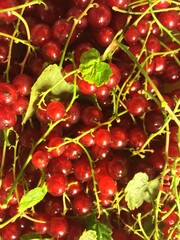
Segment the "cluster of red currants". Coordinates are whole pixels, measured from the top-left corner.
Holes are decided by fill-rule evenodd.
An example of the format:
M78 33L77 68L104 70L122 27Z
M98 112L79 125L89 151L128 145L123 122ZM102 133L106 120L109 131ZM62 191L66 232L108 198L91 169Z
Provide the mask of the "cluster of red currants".
M98 222L106 225L111 231L106 239L113 240L163 239L178 240L180 219L177 204L180 177L179 172L180 167L179 132L180 123L179 118L180 90L178 86L180 79L179 56L179 43L180 21L178 1L160 0L155 1L113 0L4 0L0 1L0 129L4 136L4 142L0 141L0 236L3 240L18 239L26 235L23 239L51 239L78 240L85 230L88 231L87 220L88 216L95 215ZM125 198L124 189L135 174L141 172L146 173L150 180L159 179L159 200L146 203L133 212L128 208ZM52 89L64 87L59 85L47 91L45 84L40 92L35 86L48 66L59 63L59 74L67 85L73 86L73 91L54 96ZM96 48L101 56L95 60L89 57L93 64L85 66L88 74L98 62L106 63L111 74L108 80L98 85L95 76L90 83L82 73L82 55ZM19 212L22 198L33 190L40 187L47 185L47 194L38 202L23 212ZM145 234L147 223L155 228ZM24 123L27 111L32 116ZM138 211L143 215L142 220L137 217ZM101 68L94 73L102 76ZM165 176L170 176L168 181L164 181ZM38 198L38 193L31 198ZM98 226L96 230L98 240L98 230Z

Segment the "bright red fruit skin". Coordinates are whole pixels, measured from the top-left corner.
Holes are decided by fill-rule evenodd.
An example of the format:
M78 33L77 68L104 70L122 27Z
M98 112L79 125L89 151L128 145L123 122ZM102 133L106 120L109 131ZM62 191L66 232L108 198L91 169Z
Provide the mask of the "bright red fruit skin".
M66 177L61 174L54 174L47 179L47 184L48 192L52 195L56 197L57 196L61 196L65 191L67 187L67 182L68 184Z
M126 103L127 111L128 109L129 113L135 116L140 116L142 115L147 111L148 105L147 99L143 95L136 93L132 94L132 95L131 99L127 100Z
M50 219L49 226L49 232L53 237L58 239L61 238L62 238L67 234L68 230L68 224L67 220L63 217L53 217Z
M63 104L63 103L56 101L52 101L54 102L50 102L47 107L47 117L52 121L57 121L63 118L63 117L65 113L65 108Z
M13 112L13 107L7 105L1 104L0 105L0 130L3 130L14 126L17 120L17 118L14 111Z
M32 163L36 168L40 168L41 169L47 167L48 163L49 163L49 159L48 154L46 151L40 150L38 151L37 151L33 154L32 159Z
M0 103L3 104L11 104L16 100L18 95L17 92L16 88L11 84L2 82L0 82Z
M17 20L17 17L11 12L13 11L7 11L0 13L0 20L2 20L4 22L13 22ZM0 10L6 9L17 6L18 5L18 1L16 0L8 0L4 1L2 0L0 3Z
M81 194L80 192L80 194L74 197L72 203L72 207L75 214L82 216L86 215L91 212L92 207L92 203L90 198L84 194L83 193Z

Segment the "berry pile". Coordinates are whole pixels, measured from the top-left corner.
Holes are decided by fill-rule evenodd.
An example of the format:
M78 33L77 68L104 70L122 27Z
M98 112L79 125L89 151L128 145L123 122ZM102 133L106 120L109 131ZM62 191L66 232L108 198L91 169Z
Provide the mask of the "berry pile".
M180 236L180 89L180 4L178 0L37 0L0 0L0 176L0 239L5 240L17 239L82 240L87 239L100 240L178 240Z

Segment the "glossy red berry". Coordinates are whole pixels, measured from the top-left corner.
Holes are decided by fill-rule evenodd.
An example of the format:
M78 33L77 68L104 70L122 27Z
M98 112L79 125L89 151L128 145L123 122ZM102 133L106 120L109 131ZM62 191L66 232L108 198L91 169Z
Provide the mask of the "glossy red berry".
M17 120L17 118L12 106L4 105L5 104L0 104L0 130L2 130L13 127L15 124Z
M164 220L162 220L164 224L169 226L173 226L177 223L179 218L178 219L178 214L174 211L173 210L172 212L168 214L168 212L169 212L171 211L171 207L169 206L165 206L162 210L161 215L163 219Z
M52 121L57 121L62 119L65 113L65 108L63 103L58 101L52 101L54 102L50 102L47 106L47 117Z
M132 26L130 26L126 31L124 37L125 41L129 44L133 44L137 42L139 40L140 34L137 28L138 27Z
M89 23L93 28L100 28L107 27L109 24L111 20L112 14L110 8L106 5L105 5L102 4L97 7L91 8L88 13L88 17Z
M101 194L107 196L112 196L116 193L117 189L117 185L114 179L107 175L106 177L106 175L101 177L100 178L98 184L98 188Z
M51 137L49 141L48 146L50 148L50 152L53 157L57 157L63 154L65 150L66 146L65 148L65 145L62 145L63 141L61 137L56 136L52 136L54 137Z
M43 213L37 213L35 216L35 220L43 221L43 223L38 222L34 221L34 227L35 231L39 234L46 234L48 232L49 228L49 216L47 214Z
M99 44L103 47L107 47L112 41L114 36L114 32L112 28L108 27L103 27L105 28L101 28L98 33L97 36L97 40Z
M67 218L61 217L53 217L50 219L49 226L49 232L52 236L53 237L58 239L62 238L67 234L68 230L68 223L66 219Z
M12 83L12 84L17 90L20 95L25 96L29 95L31 91L31 88L34 82L33 78L29 75L24 73L20 74L17 75L17 76L13 78Z
M94 133L95 140L95 144L101 147L106 147L110 145L111 141L111 134L109 130L108 132L108 130L104 128L101 128L97 130Z
M21 96L19 95L13 104L13 109L16 115L21 115L25 113L28 107L29 103L29 99L27 97L23 96Z
M117 150L117 149L121 149L125 148L128 143L129 139L128 138L128 134L126 130L120 127L112 127L110 128L111 140L110 147Z
M69 176L71 177L68 177L68 186L66 192L68 196L72 197L79 194L79 193L83 191L83 184L73 176Z
M74 163L73 167L74 171L74 175L76 178L77 179L81 181L89 181L92 177L91 169L88 159L84 155L75 163Z
M2 82L0 82L0 103L3 104L11 104L16 100L18 95L17 92L16 88L11 84Z
M53 196L60 196L66 191L67 185L68 184L67 180L65 176L61 174L54 174L47 179L47 184L48 192Z
M135 116L140 116L142 115L147 111L148 105L147 99L143 95L136 93L132 94L132 96L130 100L129 98L126 102L126 106L129 113Z
M143 146L147 139L147 136L143 129L136 127L134 127L130 129L128 133L129 140L129 144L131 148L132 147L136 149L140 149Z
M49 163L47 168L47 172L51 175L56 174L64 174L62 175L67 176L71 173L72 169L72 164L71 160L67 158L63 155L62 155L58 157L56 157L51 159Z
M172 11L167 11L159 13L158 18L158 19L164 27L165 27L170 30L172 30L176 28L179 20L179 15L177 11L171 10Z
M103 113L95 106L87 106L84 110L83 108L81 119L82 117L83 124L84 122L85 126L90 127L94 127L100 122L103 120Z
M9 22L13 22L17 20L17 16L14 15L12 11L13 10L8 10L10 11L6 10L8 11L2 12L0 14L0 20L4 22L11 23ZM5 1L1 1L0 4L0 10L4 10L10 8L12 8L20 4L18 2L17 0L7 0Z
M84 194L82 193L79 194L73 198L72 205L73 212L78 215L82 216L86 215L90 213L92 208L92 202L90 198Z
M31 161L35 168L39 168L42 169L46 167L47 167L48 163L49 163L49 159L48 152L44 150L45 151L41 150L38 150L40 151L37 151L33 154L32 159Z
M44 58L46 61L54 63L54 62L58 62L60 59L62 53L61 51L61 47L56 41L52 40L51 40L47 42L43 45L42 50L42 54Z
M38 24L37 24L32 28L31 33L31 38L32 44L39 47L41 46L49 40L50 40L51 34L51 28L46 24L40 23Z
M21 230L19 224L16 222L12 222L10 223L4 227L1 231L1 236L3 240L16 240L20 239L21 234Z
M72 26L71 22L70 22L66 19L64 18L62 18L58 20L53 24L52 29L52 33L53 37L60 45L64 45L68 37L71 30L71 26Z

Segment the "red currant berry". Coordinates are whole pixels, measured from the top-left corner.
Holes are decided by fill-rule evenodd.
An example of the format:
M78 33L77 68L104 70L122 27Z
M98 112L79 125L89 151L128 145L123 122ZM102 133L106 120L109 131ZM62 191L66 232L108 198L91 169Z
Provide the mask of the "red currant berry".
M130 147L132 147L136 149L140 149L143 146L147 139L147 136L143 129L136 127L134 127L130 129L128 133L129 139L129 143Z
M82 117L82 120L85 125L85 126L90 127L94 127L100 122L103 120L103 113L95 106L87 106L87 108L86 106L84 110L83 108L81 119Z
M51 195L56 197L57 196L61 196L66 190L68 182L65 176L61 174L54 174L50 176L47 180L47 187L48 191Z
M1 104L0 105L0 130L4 130L8 128L10 128L14 126L17 120L16 114L15 113L13 109L13 107L7 105Z
M52 156L53 157L57 157L63 154L65 150L66 146L65 148L65 145L62 145L61 147L61 145L63 142L62 138L57 136L53 136L55 137L51 137L48 144L48 148L50 148L50 152Z
M31 31L31 38L32 44L39 47L43 45L46 42L50 40L51 34L51 27L50 29L49 25L40 23L41 24L37 24L34 26L33 27Z
M179 15L177 11L173 10L169 11L167 11L159 13L158 18L158 19L164 27L165 27L170 30L172 30L176 28L179 20Z
M110 8L106 5L105 5L102 4L97 7L91 8L88 13L88 17L89 23L93 28L100 28L107 27L109 24L111 20L112 14Z
M101 177L100 178L98 184L98 188L101 194L107 196L112 196L116 193L117 189L117 185L114 179L107 175L106 177L106 175Z
M86 215L90 213L92 208L92 202L90 198L84 194L82 193L79 194L73 198L72 203L72 208L74 213L78 215L82 216Z
M36 151L32 156L32 161L31 161L35 168L39 168L42 169L46 167L47 167L47 166L49 162L49 157L47 151L39 150L40 151Z
M101 128L97 130L94 133L95 140L95 144L101 147L105 147L109 146L109 145L111 142L111 134L108 130L104 128Z
M63 103L62 102L54 101L52 102L50 102L47 106L47 117L52 121L57 121L62 119L65 113L65 108Z
M60 45L55 41L51 41L53 40L47 42L43 45L42 50L42 54L45 60L49 62L58 62L60 60L61 54L62 54Z
M76 178L77 179L81 181L89 181L92 177L91 169L88 159L83 155L76 163L75 162L73 166L74 170L74 175Z
M15 87L12 85L8 83L0 82L0 103L3 104L11 104L16 100L18 95L17 96L17 91Z
M48 232L49 228L49 218L47 214L43 213L37 213L35 216L35 220L42 221L44 222L42 223L34 221L34 230L39 234L46 234Z
M114 149L120 149L125 148L128 143L129 139L128 138L128 134L126 130L120 127L112 127L110 128L111 140L110 147Z
M50 219L49 226L49 232L52 236L53 237L58 239L62 238L67 234L68 230L68 223L66 219L67 218L61 217L53 217Z
M13 77L12 84L17 90L20 95L25 96L29 95L31 92L31 88L34 82L33 78L29 75L25 74L18 74L14 79Z
M70 159L68 159L63 155L61 155L61 156L53 158L54 159L51 159L49 163L47 168L47 172L51 175L56 174L64 174L62 175L67 176L71 173L72 169L72 163Z
M124 37L125 41L129 44L133 44L137 42L139 40L140 34L137 28L138 27L132 26L130 26L126 31L124 35Z
M147 111L148 105L147 99L142 95L137 93L133 93L135 94L132 94L131 99L127 100L126 102L126 106L129 113L135 116L140 116L142 115Z
M7 11L9 10L2 12L0 14L0 20L7 23L13 22L17 20L17 16L15 14L14 15L12 10ZM3 10L15 7L20 4L18 2L17 0L7 0L5 1L1 1L0 4L0 10Z
M177 223L179 218L178 219L178 214L174 211L172 211L169 215L168 212L171 211L171 207L170 206L166 206L162 209L161 213L161 217L164 219L162 220L164 224L169 226L173 226Z

